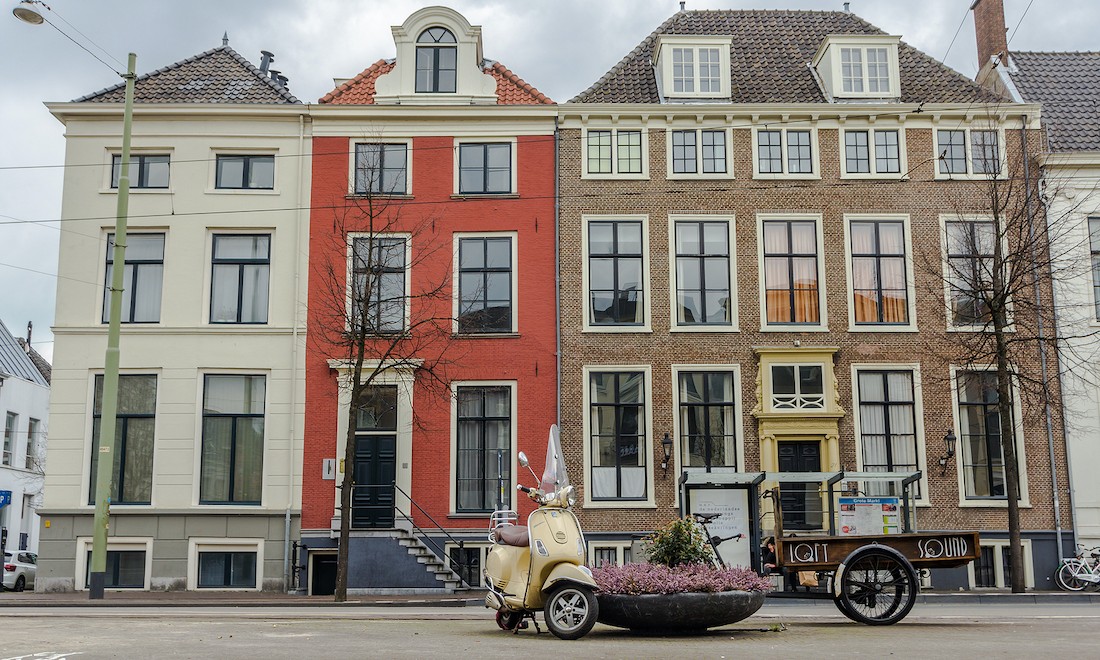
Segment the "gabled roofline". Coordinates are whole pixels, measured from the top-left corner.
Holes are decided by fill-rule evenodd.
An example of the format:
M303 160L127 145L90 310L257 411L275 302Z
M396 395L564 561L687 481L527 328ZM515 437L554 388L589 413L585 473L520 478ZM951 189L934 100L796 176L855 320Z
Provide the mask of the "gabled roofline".
M289 103L297 104L301 102L287 90L274 82L270 77L266 76L254 65L228 45L224 45L203 52L139 76L135 80L135 84L151 77L180 67L216 53L224 51L230 55L239 63L245 67L257 78L261 80ZM125 81L75 99L71 102L76 103L88 102L103 95L116 91L125 87Z

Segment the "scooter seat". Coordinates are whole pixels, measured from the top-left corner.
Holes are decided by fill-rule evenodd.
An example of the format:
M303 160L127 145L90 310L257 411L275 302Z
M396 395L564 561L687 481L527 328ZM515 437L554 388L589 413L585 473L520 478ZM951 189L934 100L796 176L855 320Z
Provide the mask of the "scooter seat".
M498 527L494 530L494 537L497 543L510 546L521 547L530 547L530 538L527 526L511 525L506 525Z

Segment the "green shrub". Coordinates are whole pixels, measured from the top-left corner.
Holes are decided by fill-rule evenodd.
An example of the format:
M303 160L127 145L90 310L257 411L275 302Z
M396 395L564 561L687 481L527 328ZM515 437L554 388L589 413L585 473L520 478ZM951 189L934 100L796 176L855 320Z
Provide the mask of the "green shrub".
M712 561L712 550L706 542L701 527L689 518L675 520L646 537L644 550L647 560L651 563L672 567L683 564L704 564Z

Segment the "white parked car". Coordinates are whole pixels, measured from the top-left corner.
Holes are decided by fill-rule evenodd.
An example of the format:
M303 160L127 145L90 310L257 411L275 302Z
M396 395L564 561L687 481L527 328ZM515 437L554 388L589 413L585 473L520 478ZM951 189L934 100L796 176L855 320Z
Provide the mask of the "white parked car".
M21 592L28 588L33 588L35 580L37 556L35 553L21 551L14 554L9 552L4 552L3 575L3 589Z

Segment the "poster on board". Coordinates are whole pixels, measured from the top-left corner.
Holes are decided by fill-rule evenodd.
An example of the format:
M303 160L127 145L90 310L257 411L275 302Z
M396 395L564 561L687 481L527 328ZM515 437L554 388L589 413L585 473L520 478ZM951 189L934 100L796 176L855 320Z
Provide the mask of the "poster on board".
M689 499L687 510L689 514L702 514L717 513L722 514L706 524L711 537L717 536L726 540L716 546L727 566L736 566L751 567L752 548L750 523L749 490L744 488L689 488L686 493Z
M898 497L839 497L839 530L841 535L869 535L896 534L900 532L901 510Z

